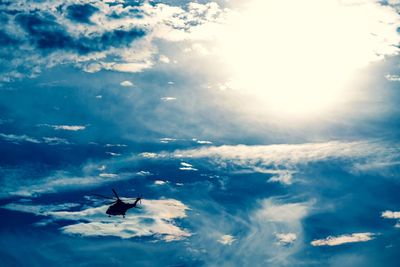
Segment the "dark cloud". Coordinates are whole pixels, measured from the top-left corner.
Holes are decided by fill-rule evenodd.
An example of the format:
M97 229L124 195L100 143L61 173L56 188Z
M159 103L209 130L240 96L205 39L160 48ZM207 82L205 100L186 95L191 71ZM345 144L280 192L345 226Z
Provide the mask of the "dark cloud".
M76 52L80 54L87 54L91 52L99 52L114 47L127 47L136 39L144 36L146 32L142 29L136 29L136 28L125 30L119 29L112 31L105 32L98 36L84 36L74 37L69 34L66 28L59 24L54 16L47 14L21 14L16 17L16 21L27 34L28 38L28 42L40 50L68 50ZM10 38L6 39L6 37L2 38L0 33L0 43L3 39L9 43L13 40Z
M71 5L67 7L67 17L72 20L79 23L85 23L89 24L91 23L90 18L94 13L98 11L98 8L95 7L89 4L84 4L86 5Z

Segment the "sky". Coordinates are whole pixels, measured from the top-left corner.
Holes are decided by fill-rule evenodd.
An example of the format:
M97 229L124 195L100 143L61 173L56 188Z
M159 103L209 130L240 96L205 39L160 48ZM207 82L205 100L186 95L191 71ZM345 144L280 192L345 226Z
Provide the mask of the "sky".
M2 266L329 266L398 266L400 243L400 90L400 0L290 0L284 1L262 0L156 0L2 0L0 4L0 217L0 261ZM142 202L122 216L108 217L105 212L111 201L95 195L113 196L113 187L124 201L132 202L142 194Z

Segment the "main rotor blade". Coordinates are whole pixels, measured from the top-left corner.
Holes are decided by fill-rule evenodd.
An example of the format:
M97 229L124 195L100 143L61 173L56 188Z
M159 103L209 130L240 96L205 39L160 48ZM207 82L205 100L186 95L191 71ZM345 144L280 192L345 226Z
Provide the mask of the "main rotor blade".
M112 189L112 190L115 195L118 200L119 198L119 197L114 189Z
M98 194L92 194L95 196L101 197L106 199L110 199L114 200L114 198L113 197L109 197Z

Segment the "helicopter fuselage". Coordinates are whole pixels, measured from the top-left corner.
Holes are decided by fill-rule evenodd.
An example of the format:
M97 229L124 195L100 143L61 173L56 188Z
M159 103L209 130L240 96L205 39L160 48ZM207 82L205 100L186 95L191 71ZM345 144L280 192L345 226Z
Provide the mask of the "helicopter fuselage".
M113 216L120 215L125 216L126 212L130 209L136 207L138 200L137 200L133 203L126 203L120 200L117 200L117 202L109 207L106 212L109 216Z

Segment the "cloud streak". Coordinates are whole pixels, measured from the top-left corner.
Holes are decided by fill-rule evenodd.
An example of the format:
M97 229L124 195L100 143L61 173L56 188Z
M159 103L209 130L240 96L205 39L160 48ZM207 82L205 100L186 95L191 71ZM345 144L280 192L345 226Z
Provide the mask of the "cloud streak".
M334 236L328 236L327 238L323 239L313 240L311 243L312 246L336 246L345 244L350 243L366 242L372 240L376 234L367 232L363 233L355 233L346 235Z

